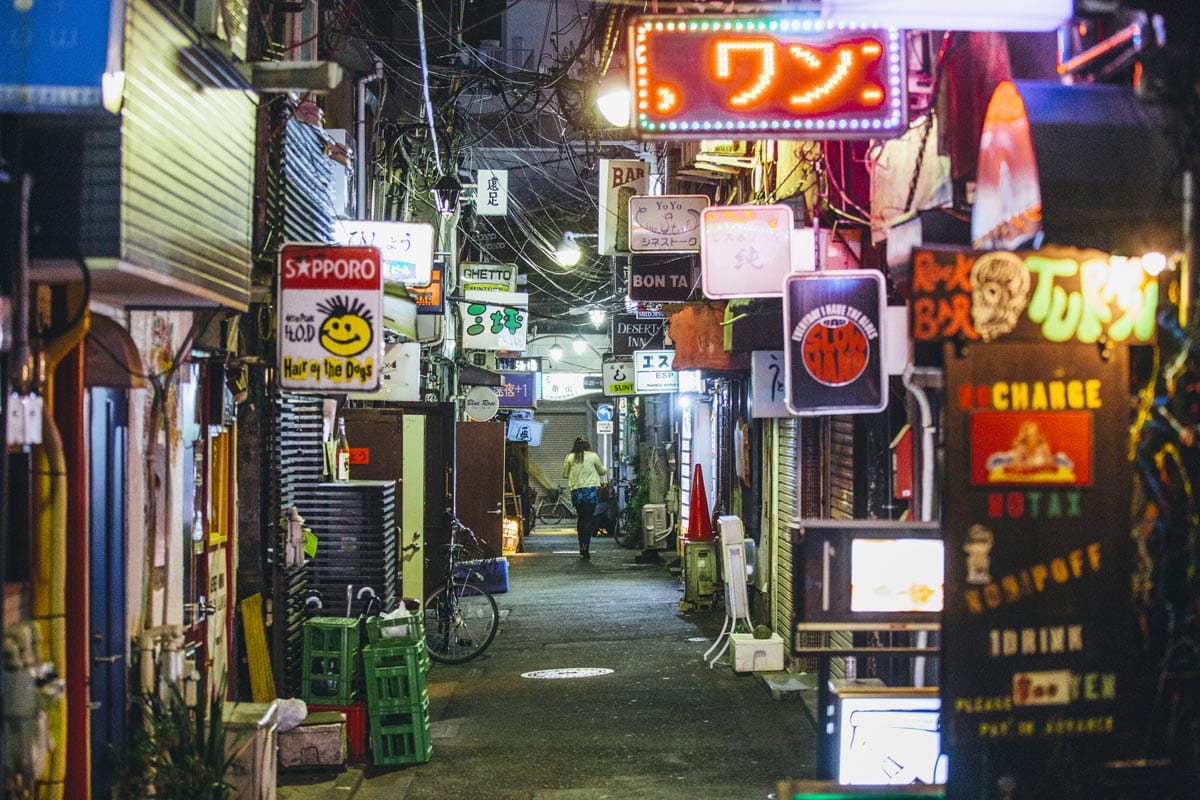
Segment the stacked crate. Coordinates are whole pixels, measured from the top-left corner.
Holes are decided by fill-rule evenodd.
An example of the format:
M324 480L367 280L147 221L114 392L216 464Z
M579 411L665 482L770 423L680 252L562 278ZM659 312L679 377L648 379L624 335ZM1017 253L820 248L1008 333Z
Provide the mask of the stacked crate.
M369 644L362 649L362 653L373 764L379 765L402 765L428 762L433 753L430 735L429 702L426 686L426 673L429 667L429 658L425 649L423 626L419 615L390 619L368 618L367 629Z
M358 618L330 617L311 617L304 624L303 672L301 697L307 704L347 705L352 701L359 685L360 639Z

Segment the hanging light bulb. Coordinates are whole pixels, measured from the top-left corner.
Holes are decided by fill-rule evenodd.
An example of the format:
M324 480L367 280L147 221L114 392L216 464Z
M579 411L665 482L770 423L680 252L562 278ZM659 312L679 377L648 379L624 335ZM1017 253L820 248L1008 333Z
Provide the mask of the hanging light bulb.
M576 335L572 341L572 345L573 349L576 354L584 354L588 348L588 342L580 335Z
M589 318L594 327L599 328L604 325L607 317L606 311L600 307L589 311Z
M582 256L582 251L573 233L569 231L565 233L563 238L555 252L555 259L560 266L567 267L572 267L578 264Z
M552 361L560 361L563 357L564 351L561 345L556 341L549 349L549 355Z

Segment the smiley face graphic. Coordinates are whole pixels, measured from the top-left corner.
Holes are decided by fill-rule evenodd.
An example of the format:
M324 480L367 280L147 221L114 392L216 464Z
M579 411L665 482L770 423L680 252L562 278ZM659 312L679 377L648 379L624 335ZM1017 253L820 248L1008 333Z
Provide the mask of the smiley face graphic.
M327 315L321 324L319 335L320 344L329 352L336 356L349 357L357 355L367 349L373 339L372 316L366 306L361 300L340 296L335 296L317 305L317 310Z

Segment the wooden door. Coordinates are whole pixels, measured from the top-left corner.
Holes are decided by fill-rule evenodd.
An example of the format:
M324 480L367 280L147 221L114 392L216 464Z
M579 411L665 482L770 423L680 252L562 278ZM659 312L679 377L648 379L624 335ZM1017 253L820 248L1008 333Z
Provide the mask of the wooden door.
M474 530L493 555L502 555L505 425L498 422L462 422L457 424L455 471L455 508L457 517L466 525Z

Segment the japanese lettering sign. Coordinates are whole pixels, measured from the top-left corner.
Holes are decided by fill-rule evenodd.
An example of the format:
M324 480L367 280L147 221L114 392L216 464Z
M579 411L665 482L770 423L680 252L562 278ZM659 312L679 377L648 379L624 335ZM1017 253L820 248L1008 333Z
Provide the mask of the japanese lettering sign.
M885 302L882 275L872 270L845 270L793 274L787 278L784 287L784 311L785 361L788 387L785 402L792 414L801 415L878 412L887 404L886 381L880 343L880 321Z
M777 297L781 295L784 278L791 272L791 253L793 214L789 206L742 205L738 206L709 206L701 214L701 272L704 295L711 298L761 297Z
M614 316L612 324L612 355L632 355L636 350L660 348L664 346L666 327L662 320L644 320L630 314L619 314Z
M1122 449L1128 437L1128 348L1114 348L1105 358L1096 347L1078 344L998 343L970 347L969 355L960 356L952 344L945 345L946 405L945 573L943 718L949 740L954 747L973 749L988 742L1109 736L1122 726L1122 699L1130 698L1138 640L1130 592L1133 546L1129 534L1131 466Z
M813 16L780 17L723 15L713 16L637 16L630 25L633 57L630 85L640 87L635 102L633 128L639 136L659 138L713 138L732 131L742 137L756 131L774 138L876 139L899 135L905 130L906 96L902 36L897 29L875 29L830 23Z
M5 3L0 9L0 30L5 31L5 46L0 53L0 112L100 111L104 100L102 89L105 75L122 69L120 53L124 30L123 16L114 14L109 2L63 3L31 2Z
M462 321L462 338L460 345L463 349L523 351L526 347L528 332L527 294L511 292L470 291L464 293L465 301L458 303Z
M508 170L477 170L476 201L476 213L481 216L506 216L508 203Z
M699 271L696 256L689 254L677 255L631 255L629 263L629 282L627 295L631 300L661 302L686 301L692 292Z
M279 383L282 388L297 390L371 391L379 387L383 348L383 284L380 251L375 247L347 247L301 244L287 244L282 247L279 256L277 355Z
M501 372L502 383L497 393L499 397L500 408L536 408L537 394L537 382L538 374L534 372Z
M634 375L634 363L632 358L609 358L602 362L602 372L603 392L605 396L626 396L635 394Z
M751 418L785 418L791 415L785 403L786 385L785 359L783 351L754 351L751 355Z
M1001 251L983 252L945 248L919 248L914 250L910 323L914 341L933 341L956 338L971 341L1010 340L1095 343L1103 337L1112 343L1151 341L1155 335L1159 290L1153 267L1139 259L1111 256L1095 251L1050 246L1036 251Z
M374 246L379 248L382 255L385 281L415 286L425 286L430 283L434 256L434 232L431 224L367 220L350 220L340 219L335 221L334 240L340 244L356 246Z
M679 389L679 373L673 369L674 350L640 350L634 353L634 378L636 394L671 393Z
M700 214L709 204L709 198L704 195L671 195L667 196L635 196L630 199L629 212L630 235L629 242L630 252L696 252L700 250Z

